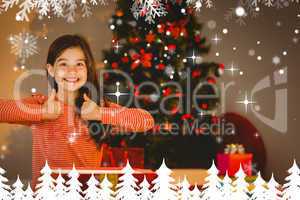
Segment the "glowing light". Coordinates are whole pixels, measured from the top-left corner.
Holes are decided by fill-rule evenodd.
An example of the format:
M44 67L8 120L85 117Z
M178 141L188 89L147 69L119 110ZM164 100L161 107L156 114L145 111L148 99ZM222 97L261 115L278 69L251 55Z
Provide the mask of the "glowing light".
M235 103L244 104L245 106L246 113L248 110L248 106L249 104L253 104L257 103L253 101L248 99L247 93L246 92L245 97L243 101L238 101Z

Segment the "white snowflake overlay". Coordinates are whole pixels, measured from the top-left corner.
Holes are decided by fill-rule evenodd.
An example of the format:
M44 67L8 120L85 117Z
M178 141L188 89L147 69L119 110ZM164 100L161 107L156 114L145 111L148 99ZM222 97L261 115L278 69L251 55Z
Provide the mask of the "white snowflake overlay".
M81 8L82 17L87 17L92 14L91 9L92 6L102 5L106 5L106 0L2 0L2 8L6 11L14 6L19 6L20 10L16 13L16 18L19 22L24 20L29 21L29 17L28 16L33 10L37 10L40 17L49 16L51 12L57 17L61 17L66 18L67 22L71 23L75 22L76 13L77 9Z
M166 15L167 13L163 4L161 1L162 0L134 0L133 6L132 6L131 10L133 14L133 16L137 19L142 16L146 16L145 17L146 22L150 23L154 23L155 21L153 20L157 17L160 17Z
M11 45L11 53L17 56L17 63L21 65L24 65L29 57L38 53L37 41L38 37L27 32L24 32L24 31L16 35L11 35L8 39L8 40Z
M2 4L0 6L0 13L7 10L12 7L17 6L21 9L16 13L16 19L20 21L24 20L29 21L29 17L28 16L31 11L36 10L40 17L49 16L51 12L56 16L65 18L67 22L71 23L75 22L75 19L78 8L81 10L81 17L89 17L92 13L92 7L99 5L105 5L107 0L2 0ZM163 16L167 14L164 5L165 2L174 0L131 0L134 1L131 11L136 19L142 16L145 16L145 20L150 23L154 23L155 18ZM246 15L238 16L237 20L240 24L244 24L243 18L247 15L253 16L257 16L256 8L260 5L264 5L270 7L274 7L279 8L288 7L292 3L299 3L299 0L240 0L239 3L245 10ZM202 7L211 8L215 5L213 0L186 0L187 4L193 6L196 11L201 11ZM230 19L234 17L235 9L237 8L232 8L225 15L226 19Z
M249 183L245 180L246 176L241 166L233 181L227 174L223 179L218 176L219 171L213 163L210 169L208 169L208 175L205 180L205 184L200 188L196 185L192 187L185 176L178 184L174 184L174 180L171 176L172 170L167 167L164 160L161 166L156 172L157 176L150 184L145 176L143 181L138 185L137 180L133 175L136 171L130 167L129 161L122 171L123 175L119 177L119 182L114 191L112 183L108 179L106 175L100 183L93 173L87 183L88 188L82 192L82 184L78 179L80 174L75 167L68 173L69 180L67 182L61 175L60 170L58 176L55 180L51 175L52 171L46 161L45 167L41 171L41 176L38 183L33 193L29 183L27 189L23 190L24 185L18 177L11 187L7 185L8 179L4 177L5 170L0 167L0 200L54 200L52 199L62 200L72 199L77 200L170 200L299 200L300 196L300 170L295 160L293 165L288 171L289 175L286 179L286 183L283 185L276 183L273 174L269 182L266 182L258 172L256 180L252 183L253 189L249 190Z

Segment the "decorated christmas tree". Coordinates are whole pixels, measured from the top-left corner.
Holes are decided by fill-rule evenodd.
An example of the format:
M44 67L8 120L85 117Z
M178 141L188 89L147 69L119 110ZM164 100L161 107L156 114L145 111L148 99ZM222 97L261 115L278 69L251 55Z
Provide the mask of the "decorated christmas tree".
M5 170L0 167L0 200L10 200L11 198L10 190L10 186L6 184L8 181L8 179L3 175L7 172Z
M211 62L204 62L203 56L209 52L209 46L202 32L202 25L196 19L193 12L193 8L188 6L186 1L164 1L156 6L164 6L167 12L165 16L158 18L154 23L150 24L145 22L145 17L135 18L130 11L135 1L128 1L118 0L117 5L116 12L112 17L110 21L110 28L113 33L112 48L108 50L103 50L104 57L105 69L123 72L130 76L132 82L127 80L122 74L105 72L103 76L106 87L107 94L119 91L118 99L128 99L128 95L122 95L122 94L133 90L135 102L134 106L138 105L152 113L157 124L163 124L165 125L157 129L170 131L170 123L175 123L180 127L179 134L186 134L186 129L194 124L210 123L215 122L211 115L216 109L219 99L219 93L216 79L223 73L224 65ZM206 128L200 128L196 130L203 133ZM194 96L198 96L193 100Z

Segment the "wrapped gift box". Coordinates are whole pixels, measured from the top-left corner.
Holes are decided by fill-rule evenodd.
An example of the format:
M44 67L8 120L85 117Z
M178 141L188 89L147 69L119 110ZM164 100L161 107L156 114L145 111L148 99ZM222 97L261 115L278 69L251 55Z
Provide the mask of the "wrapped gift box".
M229 176L234 176L237 171L239 170L241 164L243 168L243 169L247 175L248 176L252 176L252 164L253 154L227 154L219 153L221 154L217 154L217 168L219 169L220 173L220 175L225 175L227 170Z

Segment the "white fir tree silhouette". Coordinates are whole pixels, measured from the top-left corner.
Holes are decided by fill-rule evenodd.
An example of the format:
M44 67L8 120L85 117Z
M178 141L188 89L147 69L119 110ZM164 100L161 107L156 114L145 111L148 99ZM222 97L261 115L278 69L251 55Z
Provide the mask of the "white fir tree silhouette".
M232 179L228 176L228 172L226 170L226 175L224 177L222 181L222 187L221 192L222 190L222 196L224 200L231 200L232 196Z
M0 200L10 200L11 198L10 190L10 186L6 184L8 181L8 179L3 175L7 172L5 170L0 167Z
M144 178L140 185L139 184L140 188L140 189L138 193L138 196L140 200L151 200L152 198L152 192L150 190L150 185L148 181L147 180L146 176L144 176Z
M186 175L181 183L180 193L179 198L181 200L190 200L191 198L191 192L189 188L190 188L190 184L187 179L186 177Z
M157 178L153 180L152 184L154 185L152 189L153 193L153 200L176 200L177 198L177 194L175 185L172 183L174 183L174 179L171 177L172 171L166 166L165 161L164 159L162 163L162 164L158 170L156 170L156 174L159 176Z
M266 200L281 200L281 197L282 193L281 195L282 192L278 189L280 185L275 179L273 173L271 177L271 178L268 183L268 188L266 196Z
M266 183L262 177L260 172L258 172L257 177L253 184L255 186L253 190L251 192L251 196L250 200L265 200L267 195L267 192Z
M32 189L30 185L30 183L29 181L27 188L24 193L24 197L23 200L34 200L34 195L33 197L34 193L32 190Z
M59 170L59 174L57 178L56 179L55 194L56 200L67 200L66 198L67 192L67 188L65 184L66 181L65 180L62 176L61 174L61 170Z
M202 193L201 192L198 187L197 184L195 184L193 190L191 192L191 200L201 200Z
M118 182L116 189L117 187L116 196L116 200L137 200L138 198L136 189L137 190L138 188L137 183L138 181L133 175L135 171L132 168L129 163L129 161L128 160L126 166L122 169L121 173L124 174L120 177L119 178L119 184Z
M78 179L80 175L78 171L76 169L74 163L73 166L72 170L68 173L68 177L71 178L66 182L67 188L67 199L70 200L81 200L85 199L81 196L82 191L81 186L82 188L82 184Z
M51 175L52 173L52 171L48 164L48 163L46 160L45 166L42 168L41 173L42 174L38 179L38 180L40 183L36 185L35 199L38 200L51 200L55 199L55 195L54 191L55 185L55 181Z
M232 200L248 200L249 196L248 195L249 191L248 188L249 184L247 183L245 179L246 175L243 169L242 170L242 166L240 166L239 170L235 175L236 179L232 184L234 189L233 189L234 191L232 195Z
M208 169L208 175L205 179L206 182L205 183L203 186L204 191L203 192L202 199L207 200L220 200L222 199L221 184L221 180L218 175L219 173L219 171L215 165L214 160L210 169Z
M100 200L100 188L98 187L99 183L99 181L95 178L94 174L91 174L91 176L88 181L87 183L88 187L83 193L85 195L85 199L88 200Z
M23 187L24 186L19 177L20 176L17 176L17 180L15 182L12 186L13 190L11 191L12 197L13 200L23 200L24 196L24 192Z
M106 175L105 175L100 185L100 200L114 200L114 191L112 189L113 185L108 179Z
M299 200L300 198L300 170L295 160L294 161L293 166L288 170L289 176L284 179L288 182L286 183L285 183L283 187L284 187L283 199L286 200Z

